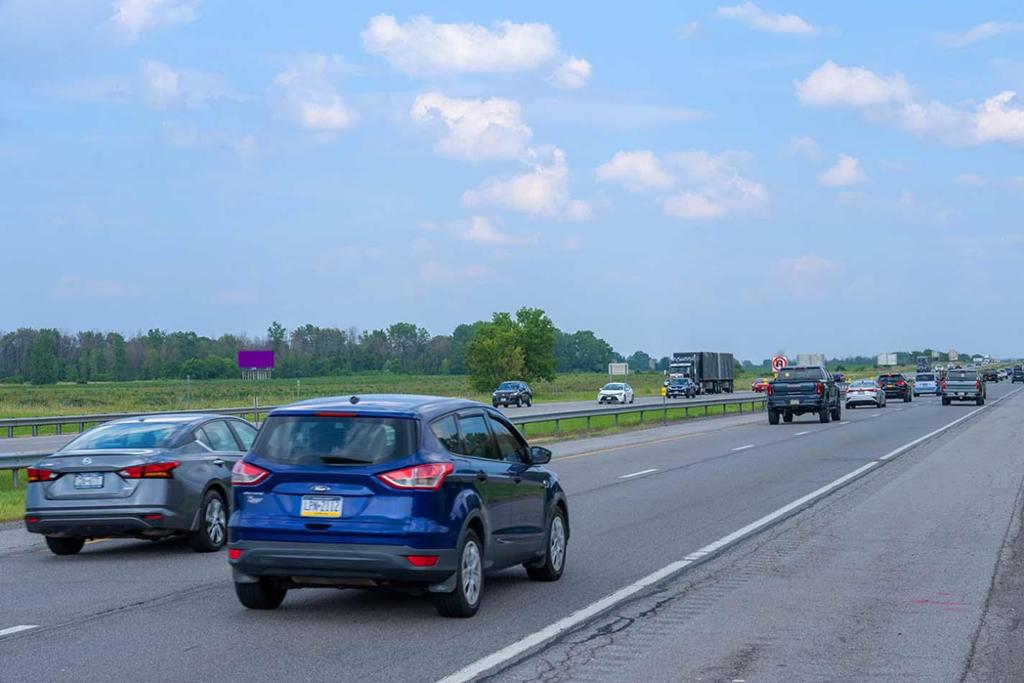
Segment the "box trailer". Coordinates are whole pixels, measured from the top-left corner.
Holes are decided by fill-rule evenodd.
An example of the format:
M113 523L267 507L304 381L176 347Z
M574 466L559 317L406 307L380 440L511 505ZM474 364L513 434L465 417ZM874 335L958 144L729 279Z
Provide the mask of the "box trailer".
M733 354L720 352L675 352L672 357L670 364L669 377L685 377L691 379L697 386L700 392L704 394L717 393L732 393L734 389L734 359Z

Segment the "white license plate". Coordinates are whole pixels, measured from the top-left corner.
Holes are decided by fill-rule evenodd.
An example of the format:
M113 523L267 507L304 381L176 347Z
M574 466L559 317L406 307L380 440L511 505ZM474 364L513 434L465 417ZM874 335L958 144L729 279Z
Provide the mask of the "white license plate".
M342 498L331 496L303 496L301 500L300 516L305 517L336 518L340 518L342 514Z
M800 404L800 400L798 399L791 399L790 401L790 405L798 405Z
M103 488L104 484L104 473L75 473L73 481L73 485L75 489L92 489Z

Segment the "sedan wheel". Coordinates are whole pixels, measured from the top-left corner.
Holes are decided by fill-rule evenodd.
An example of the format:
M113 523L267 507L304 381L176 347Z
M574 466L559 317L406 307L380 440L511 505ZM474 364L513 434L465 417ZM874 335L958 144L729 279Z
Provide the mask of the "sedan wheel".
M197 552L213 552L223 547L226 541L227 513L224 501L220 494L213 490L209 490L203 500L203 504L200 510L200 526L198 530L190 534L188 538L190 546Z

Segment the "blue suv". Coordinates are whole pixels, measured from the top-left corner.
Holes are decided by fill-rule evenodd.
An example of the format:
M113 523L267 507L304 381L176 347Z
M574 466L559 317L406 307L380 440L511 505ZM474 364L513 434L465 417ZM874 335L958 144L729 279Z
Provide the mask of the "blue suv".
M531 580L558 581L564 569L569 531L567 500L555 474L543 467L552 458L549 449L530 446L499 411L473 401L423 396L377 395L321 399L297 403L271 412L247 455L232 470L234 504L229 526L229 556L238 600L249 609L273 609L280 605L289 589L307 587L391 588L429 593L442 616L471 617L481 605L485 572L523 564Z

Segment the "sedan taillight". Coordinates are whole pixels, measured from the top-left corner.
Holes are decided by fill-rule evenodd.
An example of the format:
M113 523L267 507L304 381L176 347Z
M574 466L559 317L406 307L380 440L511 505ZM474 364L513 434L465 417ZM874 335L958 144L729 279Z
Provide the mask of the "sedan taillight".
M142 465L132 466L122 469L117 473L125 479L140 479L144 478L157 479L168 479L173 478L173 471L180 463L177 461L169 461L165 462L153 463Z
M453 470L453 465L449 463L430 463L428 464L416 465L383 473L378 476L384 483L393 488L411 490L436 490L440 487L444 480Z
M61 473L49 469L35 468L31 467L27 469L28 483L52 481L60 477Z

